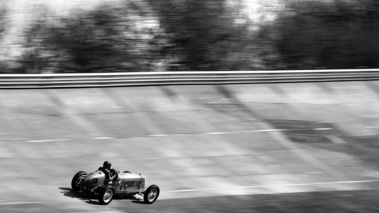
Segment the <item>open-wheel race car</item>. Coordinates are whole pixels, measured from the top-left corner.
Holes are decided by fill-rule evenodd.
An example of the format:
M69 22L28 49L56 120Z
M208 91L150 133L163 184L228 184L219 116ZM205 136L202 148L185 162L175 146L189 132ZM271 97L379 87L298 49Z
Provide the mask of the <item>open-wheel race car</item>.
M76 173L73 178L71 184L73 191L77 192L81 192L88 193L97 197L100 203L106 205L110 203L115 196L133 196L138 195L142 196L145 203L150 204L154 203L157 199L159 195L160 191L159 187L155 185L150 185L149 187L145 187L145 178L140 175L142 174L133 173L126 171L123 172L115 171L116 176L113 181L107 180L106 175L103 171L97 170L93 172L88 174L86 172L82 171Z

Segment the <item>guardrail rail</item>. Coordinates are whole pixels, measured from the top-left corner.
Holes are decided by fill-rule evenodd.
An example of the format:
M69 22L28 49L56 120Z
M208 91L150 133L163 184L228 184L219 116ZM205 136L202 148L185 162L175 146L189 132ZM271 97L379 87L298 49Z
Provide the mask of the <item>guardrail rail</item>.
M0 74L0 89L30 89L53 88L76 88L99 87L136 86L184 85L201 85L224 84L251 84L274 83L289 83L312 82L352 81L362 81L379 80L379 69L356 69L352 70L300 70L252 71L208 71L200 72L196 71L184 72L150 72L106 73L79 74Z

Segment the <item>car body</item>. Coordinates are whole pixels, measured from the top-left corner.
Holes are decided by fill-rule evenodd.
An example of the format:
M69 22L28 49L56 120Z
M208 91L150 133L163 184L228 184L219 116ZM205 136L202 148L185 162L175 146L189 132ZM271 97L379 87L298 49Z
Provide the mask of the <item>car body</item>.
M109 182L106 178L106 174L100 170L96 170L88 174L86 172L82 171L76 173L73 178L71 184L73 191L77 192L81 191L82 192L87 193L98 196L99 202L106 205L110 203L114 196L121 195L139 195L143 196L145 203L151 204L155 202L159 195L160 191L159 187L155 185L152 185L146 188L145 185L145 178L141 174L133 173L126 171L122 172L118 171L115 171L116 176L113 181Z

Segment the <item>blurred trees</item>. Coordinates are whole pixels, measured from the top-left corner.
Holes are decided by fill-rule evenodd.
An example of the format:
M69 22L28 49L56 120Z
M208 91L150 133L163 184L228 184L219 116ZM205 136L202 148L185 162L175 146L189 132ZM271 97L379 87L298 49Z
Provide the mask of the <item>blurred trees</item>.
M148 12L141 14L143 11L138 8L127 5L115 6L103 5L95 10L87 12L83 11L78 11L74 13L68 18L61 18L49 17L50 13L47 13L33 23L31 27L27 28L26 34L25 51L20 61L22 66L18 68L19 72L26 72L30 73L41 72L98 72L121 71L148 71L152 70L150 62L153 60L152 52L149 48L149 44L156 32L153 27L148 29L140 26L145 22L152 24Z
M249 57L253 57L254 53L250 49L253 44L252 36L247 29L247 24L239 25L235 23L236 16L241 14L238 10L238 5L231 7L228 5L226 0L204 0L200 1L184 0L179 1L175 0L149 0L153 7L157 12L158 18L165 33L166 38L168 42L166 46L162 48L161 53L170 58L168 70L234 70L249 69L254 65Z
M379 4L373 0L334 0L330 1L298 0L285 0L286 9L279 12L274 22L265 22L252 24L246 14L242 13L243 0L234 1L234 5L227 0L126 0L120 5L103 5L91 11L77 11L67 18L54 17L47 9L38 9L40 14L26 30L22 56L18 60L20 66L12 71L20 73L29 73L90 72L190 70L195 71L279 69L312 69L317 67L336 68L378 67L379 41L376 35L379 30ZM0 34L2 24L0 19Z
M270 26L267 26L270 30L273 47L277 49L282 65L288 69L299 69L320 67L325 68L350 68L365 67L372 68L379 67L379 37L376 36L379 31L379 3L374 0L364 0L350 1L336 0L331 2L319 1L291 1L287 6L288 10L281 13L276 23Z
M6 7L2 6L0 6L0 38L1 38L6 28L7 24L7 14L8 12Z
M181 1L171 0L157 0L139 1L127 0L123 5L117 6L104 5L92 11L83 13L76 13L69 18L47 21L49 14L44 14L41 19L36 20L26 31L26 49L25 53L20 61L22 66L18 68L18 72L61 72L65 71L82 72L137 71L185 70L230 70L251 69L255 64L251 59L256 53L251 51L252 37L246 29L246 25L235 25L235 8L228 7L225 0L207 0L199 1L185 0Z
M0 41L2 41L4 36L4 34L8 26L7 20L8 21L7 17L8 13L8 9L7 9L6 5L4 5L0 4ZM10 71L6 62L2 60L0 60L0 73L5 73L10 72ZM2 53L4 49L4 46L2 46L1 52ZM4 55L0 55L0 58L4 57L2 56Z

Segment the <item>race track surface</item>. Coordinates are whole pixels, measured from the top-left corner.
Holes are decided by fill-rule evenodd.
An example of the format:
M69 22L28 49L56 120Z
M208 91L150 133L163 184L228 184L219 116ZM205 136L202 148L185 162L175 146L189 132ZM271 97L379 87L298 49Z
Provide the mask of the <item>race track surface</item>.
M346 82L295 84L144 87L32 90L0 90L0 167L2 171L0 178L0 212L216 212L299 212L303 208L311 208L316 212L326 212L325 205L336 211L370 212L370 208L378 208L373 199L378 197L379 171L378 163L379 82ZM99 206L96 201L71 192L70 183L73 176L79 170L90 172L98 168L104 160L110 160L115 168L140 173L145 176L148 184L157 184L161 189L161 195L154 205L144 205L133 199L117 199L107 206ZM363 200L359 204L347 205L352 197Z

